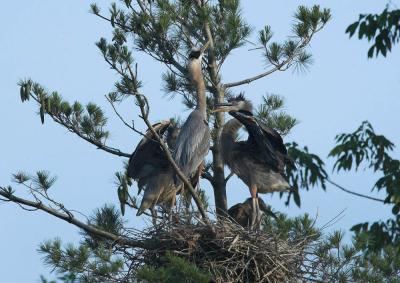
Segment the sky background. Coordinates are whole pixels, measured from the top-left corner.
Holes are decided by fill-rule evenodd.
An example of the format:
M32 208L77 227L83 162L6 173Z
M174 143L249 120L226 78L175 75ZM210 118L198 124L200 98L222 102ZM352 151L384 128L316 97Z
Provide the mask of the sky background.
M94 43L101 37L110 37L111 29L107 23L88 12L90 1L68 1L33 0L29 1L7 1L2 4L3 15L0 19L0 33L2 37L0 48L0 185L10 185L10 175L20 170L31 173L41 170L48 170L59 177L51 192L52 196L65 204L67 208L78 210L87 215L94 209L106 203L119 204L112 177L122 166L122 159L101 151L58 126L47 117L45 124L41 125L34 102L21 104L17 81L29 77L45 86L50 91L56 90L69 101L95 102L104 107L110 118L109 127L111 134L109 144L129 153L133 150L140 137L121 125L104 99L104 94L110 92L117 77L107 66ZM306 146L324 159L330 173L333 161L325 157L333 146L335 134L354 131L367 118L378 133L383 134L396 144L400 144L399 128L400 80L398 64L400 57L400 50L396 46L388 58L367 59L368 43L354 39L350 40L344 32L347 26L358 18L358 13L379 12L384 8L385 1L272 1L243 1L243 13L256 32L266 24L272 25L276 40L283 40L289 35L294 12L299 4L319 4L332 9L332 20L313 40L309 51L314 55L314 63L306 74L297 74L290 71L274 74L250 85L236 88L236 92L243 90L256 106L267 92L282 95L286 101L286 111L301 121L286 139ZM36 250L42 241L59 237L66 243L79 241L79 229L41 212L28 212L11 203L0 203L0 273L2 282L39 282L40 273L52 278ZM390 208L375 202L354 197L328 185L326 193L318 187L309 192L301 192L302 208L296 208L293 203L287 208L277 196L262 196L273 208L293 216L308 213L317 218L317 225L323 225L345 209L343 218L326 230L339 229L346 231L357 222L384 219L390 216ZM170 100L162 96L161 71L162 66L139 52L135 57L139 63L139 74L144 84L142 91L150 98L152 122L178 115L184 117L188 114L178 97ZM246 47L234 51L222 71L223 82L228 82L248 77L263 71L263 61L259 53ZM354 191L379 196L370 190L378 176L368 170L332 176L333 180ZM240 180L232 179L228 185L228 205L243 201L248 195L248 190ZM136 119L138 128L144 129L136 107L127 103L121 110L128 120ZM146 221L135 216L133 211L127 210L126 218L133 227L144 227ZM107 7L110 1L97 1L102 7ZM17 194L25 195L23 188L17 188ZM203 187L209 187L203 180Z

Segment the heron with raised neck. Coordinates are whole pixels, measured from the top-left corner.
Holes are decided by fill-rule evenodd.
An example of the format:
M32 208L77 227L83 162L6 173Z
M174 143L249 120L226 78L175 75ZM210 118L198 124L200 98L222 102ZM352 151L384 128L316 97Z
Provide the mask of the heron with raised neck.
M178 166L187 179L197 172L209 150L210 144L210 132L207 121L206 108L206 90L202 70L202 61L203 55L209 44L207 43L200 49L193 48L190 52L188 58L188 66L187 64L189 79L195 88L197 97L197 101L195 109L190 114L185 122L182 126L179 134L177 138L175 149L173 153L173 157ZM182 182L175 174L175 184L178 185Z

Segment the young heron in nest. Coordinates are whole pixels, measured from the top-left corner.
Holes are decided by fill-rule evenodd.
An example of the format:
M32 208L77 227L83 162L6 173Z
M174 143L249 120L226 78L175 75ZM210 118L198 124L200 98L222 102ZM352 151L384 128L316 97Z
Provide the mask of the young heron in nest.
M228 215L239 224L243 227L247 228L251 226L251 218L253 213L252 198L248 198L245 202L237 204L228 209ZM266 215L271 216L276 219L277 217L272 211L270 207L267 205L265 203L261 198L258 198L259 207L262 212ZM261 223L255 223L258 225Z

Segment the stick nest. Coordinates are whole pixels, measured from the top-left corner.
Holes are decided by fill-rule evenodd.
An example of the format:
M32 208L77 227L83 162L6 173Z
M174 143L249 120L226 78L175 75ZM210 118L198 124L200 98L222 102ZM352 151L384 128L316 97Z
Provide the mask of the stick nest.
M155 249L143 249L138 253L142 263L154 266L162 266L165 253L169 251L195 264L200 268L211 273L215 282L289 282L300 281L301 268L310 239L302 239L286 241L279 239L276 235L263 231L252 231L244 228L229 218L209 225L200 222L196 224L165 222L150 228L136 235L142 240L152 244Z

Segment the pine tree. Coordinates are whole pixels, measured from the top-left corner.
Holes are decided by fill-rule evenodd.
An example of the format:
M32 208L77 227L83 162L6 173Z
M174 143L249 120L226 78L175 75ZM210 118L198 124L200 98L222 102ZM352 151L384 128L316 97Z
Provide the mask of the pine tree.
M91 13L110 23L113 28L112 41L101 38L96 44L108 65L120 76L113 91L105 97L121 122L139 135L144 135L132 124L128 123L118 112L118 103L135 103L141 114L142 121L155 136L170 162L174 164L167 147L151 125L151 109L146 94L141 91L140 68L134 59L145 53L164 65L166 71L162 74L165 94L179 95L187 108L193 108L196 102L186 69L187 55L191 48L210 44L203 63L207 93L208 109L232 96L236 87L248 84L277 72L297 68L306 68L313 60L307 49L315 34L321 31L330 18L329 10L314 6L310 8L300 6L294 16L293 32L284 42L274 42L270 25L257 32L257 42L253 42L267 68L260 74L233 82L224 82L222 67L233 50L247 45L253 32L241 13L240 0L204 1L122 0L111 5L108 11L103 13L96 4L91 4ZM0 187L0 194L5 200L47 212L82 229L82 241L77 245L63 246L59 239L44 242L38 251L43 253L45 262L61 274L60 280L70 282L208 282L213 279L226 278L227 274L217 274L214 269L205 269L188 251L189 257L170 246L160 251L160 243L150 236L161 230L155 227L140 231L126 229L122 219L126 206L137 209L136 199L132 194L132 182L123 169L115 174L120 211L113 206L105 206L96 210L88 222L82 222L60 202L53 199L48 192L57 179L48 173L40 171L33 175L20 172L14 174L14 181L31 192L35 198L31 200L18 197L14 188L10 186ZM279 268L270 280L288 278L299 280L335 281L344 282L387 277L389 270L394 282L399 270L398 260L388 267L382 263L383 258L393 256L393 246L368 254L382 265L374 265L370 271L370 261L357 260L365 245L377 244L376 239L362 242L360 231L367 231L368 225L353 227L359 237L355 246L343 245L341 232L325 237L307 215L293 219L280 215L277 220L264 219L264 232L283 248L297 246L299 258L292 256L294 270L283 271ZM68 102L55 91L49 92L31 78L19 82L21 102L32 101L37 102L41 123L52 120L87 142L108 153L126 159L130 154L108 144L109 131L104 110L94 103ZM336 169L348 170L354 166L358 167L365 158L376 171L381 170L385 176L377 182L377 189L387 188L388 198L384 201L393 205L393 212L398 219L399 205L396 200L399 175L395 172L399 162L387 154L393 148L389 141L375 134L366 122L355 133L337 136L338 145L331 151L331 156L337 158ZM226 185L232 174L225 175L220 146L220 137L224 120L224 114L208 112L208 122L212 131L211 159L202 177L211 183L214 196L205 196L203 192L197 193L188 181L183 179L197 206L192 214L203 216L191 219L190 230L184 237L194 236L198 225L213 235L217 229L224 229L224 216L227 209ZM301 205L300 190L318 186L325 190L327 182L334 183L329 179L323 160L294 142L288 145L289 154L296 163L296 168L287 168L287 176L293 189L286 197L287 204L293 199L297 206ZM285 136L297 124L297 120L283 111L284 99L275 95L266 95L256 114L259 118ZM205 208L210 197L214 199L219 220L211 219ZM189 251L204 247L199 239L184 239ZM243 232L241 239L234 237L227 252L244 238L254 239L252 232ZM389 233L390 239L382 238L385 243L399 241ZM388 224L381 229L386 233L392 225ZM257 264L245 268L258 271ZM226 224L233 229L240 228ZM250 271L247 276L255 276Z

